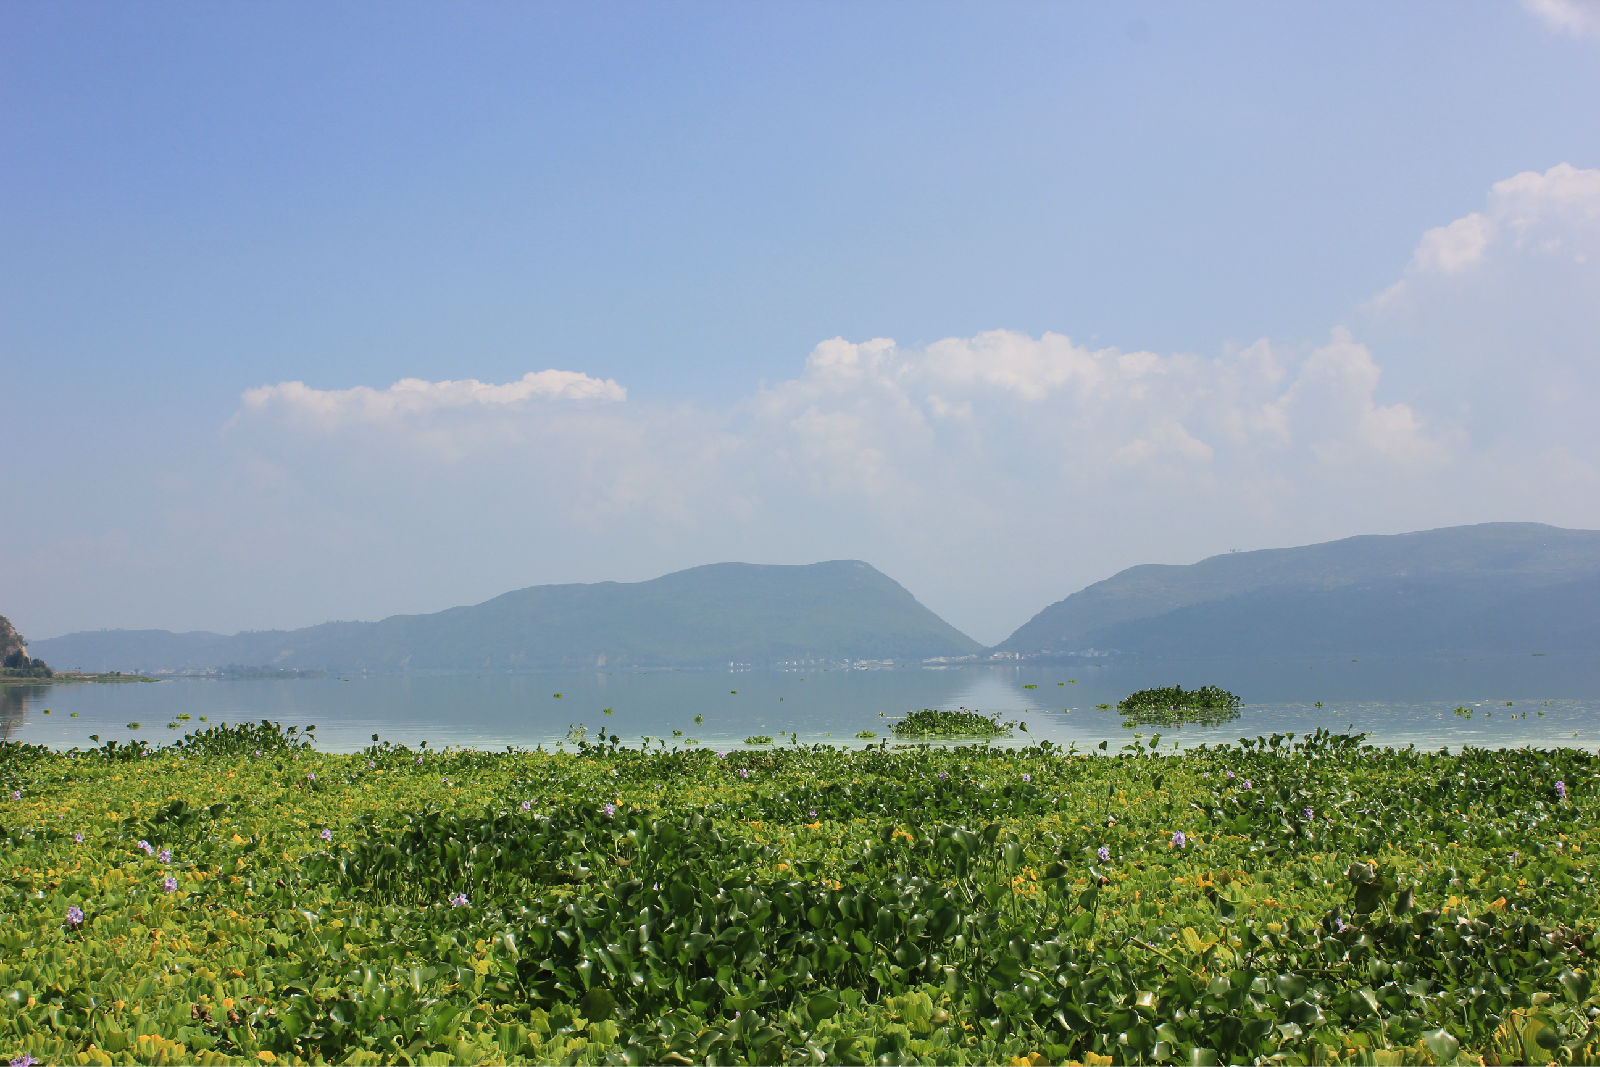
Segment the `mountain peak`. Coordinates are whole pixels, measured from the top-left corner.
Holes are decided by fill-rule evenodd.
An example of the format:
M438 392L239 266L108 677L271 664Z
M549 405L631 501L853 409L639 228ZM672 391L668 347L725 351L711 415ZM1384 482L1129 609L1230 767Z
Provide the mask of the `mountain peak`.
M714 563L644 581L534 586L509 592L484 602L424 615L395 616L373 623L328 623L289 632L242 633L227 637L122 631L70 635L47 642L56 661L96 669L183 669L231 664L348 670L451 669L514 670L728 665L882 659L903 661L978 652L981 647L916 601L903 587L861 560L838 560L802 565Z
M1600 531L1572 530L1535 523L1499 522L1390 535L1364 535L1304 546L1220 554L1189 565L1143 565L1129 568L1049 606L996 647L1012 653L1060 653L1092 647L1166 655L1306 651L1389 651L1568 645L1600 623L1591 608L1557 625L1556 604L1578 603L1600 579Z

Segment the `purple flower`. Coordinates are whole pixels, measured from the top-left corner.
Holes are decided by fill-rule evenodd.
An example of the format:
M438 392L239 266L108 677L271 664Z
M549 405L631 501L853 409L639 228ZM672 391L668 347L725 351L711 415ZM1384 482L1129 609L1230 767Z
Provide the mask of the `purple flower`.
M1336 918L1337 925L1336 932L1343 933L1348 927L1342 918Z
M738 774L739 772L739 777L747 779L749 776L749 770L746 768L740 768Z
M316 781L316 776L314 772L308 772L306 777L308 781Z
M163 882L163 887L166 892L170 894L176 891L178 887L176 879L172 875L168 875Z
M158 856L159 861L165 864L170 863L172 859L171 849L163 848Z
M1111 860L1111 853L1108 846L1102 845L1097 852L1097 856L1100 862L1108 864Z
M524 800L520 803L521 810L525 812L530 811L533 805L531 800Z
M423 758L420 754L418 757L417 755L415 763L420 766L423 762Z
M1180 830L1173 833L1171 840L1171 847L1180 848L1186 848L1187 840L1185 833Z
M22 797L22 791L19 789L13 791L12 795L12 799L15 800L20 801Z
M257 757L261 757L263 753L261 749L257 749L253 754Z
M937 775L938 779L942 781L948 778L947 772L941 770Z
M1303 808L1302 813L1303 818L1309 821L1314 818L1314 810L1310 806Z
M324 828L321 832L320 837L326 842L331 842L333 835L331 828Z
M1567 788L1564 780L1557 780L1554 785L1554 789L1557 799L1561 800L1565 800L1567 793Z
M1248 790L1253 789L1252 781L1249 779L1245 779L1242 784L1242 788Z
M369 769L376 767L375 761L369 759L368 764Z
M10 1067L33 1067L41 1062L26 1052L14 1058L9 1061Z
M1229 780L1233 780L1236 776L1234 772L1231 769L1226 771L1226 778Z
M616 810L616 805L608 801L603 807L604 814L609 817L614 817Z
M1026 783L1030 783L1032 781L1032 777L1030 773L1022 773L1021 778L1022 782Z
M818 814L815 809L810 809L808 812L808 816L813 820L817 820Z
M465 893L459 893L450 899L451 906L456 907L463 907L468 906L469 902Z
M145 840L140 840L136 846L148 855L153 854L154 850L150 844Z
M84 835L80 832L75 832L73 836L75 843L81 844L84 840Z
M84 919L84 915L80 907L74 904L67 909L65 918L66 924L70 927L75 928L83 924Z
M442 777L441 780L442 785L448 787L450 784L448 777Z

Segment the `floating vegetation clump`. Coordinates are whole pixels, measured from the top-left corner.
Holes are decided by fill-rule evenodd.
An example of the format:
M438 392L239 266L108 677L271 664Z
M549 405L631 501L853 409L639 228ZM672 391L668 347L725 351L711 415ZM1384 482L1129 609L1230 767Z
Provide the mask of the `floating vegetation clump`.
M744 743L748 745L767 745L772 743L773 739L770 735L751 735L744 738Z
M1203 725L1218 725L1238 718L1241 700L1238 696L1217 686L1207 685L1195 690L1186 690L1179 686L1144 689L1131 694L1118 704L1125 728L1143 725L1178 727L1188 723Z
M893 724L892 731L898 738L989 738L1010 736L1014 723L1002 722L997 718L962 708L958 710L940 710L928 709L912 712Z

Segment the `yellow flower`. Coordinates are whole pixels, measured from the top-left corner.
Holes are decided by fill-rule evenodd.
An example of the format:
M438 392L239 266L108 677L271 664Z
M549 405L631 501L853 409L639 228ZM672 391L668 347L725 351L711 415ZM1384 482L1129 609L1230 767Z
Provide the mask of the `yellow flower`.
M257 1053L257 1058L261 1063L270 1065L276 1063L276 1057L274 1053L268 1050L262 1050Z

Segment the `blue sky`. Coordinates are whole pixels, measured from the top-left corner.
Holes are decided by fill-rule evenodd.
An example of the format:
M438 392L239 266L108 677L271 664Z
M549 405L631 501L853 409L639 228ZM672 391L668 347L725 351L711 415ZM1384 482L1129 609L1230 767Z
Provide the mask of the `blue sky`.
M715 559L867 558L980 640L997 640L1048 602L1136 562L1502 518L1600 526L1600 441L1589 424L1600 380L1600 9L1582 0L1519 4L1173 5L6 5L0 16L0 444L7 457L0 608L34 638L105 625L236 630L437 609L537 582L637 579Z

